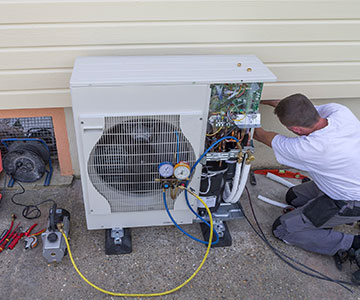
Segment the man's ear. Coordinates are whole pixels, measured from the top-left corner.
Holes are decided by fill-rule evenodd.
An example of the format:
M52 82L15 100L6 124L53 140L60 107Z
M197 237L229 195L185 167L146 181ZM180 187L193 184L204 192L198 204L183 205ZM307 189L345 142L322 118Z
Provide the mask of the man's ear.
M287 128L289 129L289 130L298 135L302 135L304 134L303 129L302 127L295 126L291 126Z

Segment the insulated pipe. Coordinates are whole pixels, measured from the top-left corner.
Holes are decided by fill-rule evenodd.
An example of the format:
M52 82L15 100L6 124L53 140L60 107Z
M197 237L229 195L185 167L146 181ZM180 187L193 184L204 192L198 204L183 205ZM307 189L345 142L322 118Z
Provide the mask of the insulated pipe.
M283 185L288 187L289 188L294 187L295 185L288 181L276 175L269 172L268 172L266 176L266 177L279 183Z
M258 199L263 201L267 203L281 208L285 208L289 207L289 205L276 201L270 199L261 195L258 195Z
M229 184L227 181L225 184L225 188L223 194L223 198L228 198L228 197L230 194L231 193Z
M246 164L246 162L242 168L241 177L241 178L240 182L238 186L237 191L233 198L228 201L228 202L235 203L239 200L242 194L246 184L250 169L251 165L252 164Z
M242 163L237 163L234 177L233 181L233 185L232 189L230 193L231 194L227 196L226 193L223 193L223 198L224 202L231 202L231 199L235 196L237 189L238 186L240 182L240 176L242 168Z
M246 161L249 155L248 156L248 153L244 155L243 160L244 166L242 166L242 170L239 184L236 189L236 193L233 197L224 202L237 203L240 198L244 190L245 186L247 182L248 177L250 170L251 165L249 162L247 165ZM254 128L251 128L249 131L249 135L250 139L248 140L252 140L253 138L254 132ZM236 186L233 186L233 191L235 187Z

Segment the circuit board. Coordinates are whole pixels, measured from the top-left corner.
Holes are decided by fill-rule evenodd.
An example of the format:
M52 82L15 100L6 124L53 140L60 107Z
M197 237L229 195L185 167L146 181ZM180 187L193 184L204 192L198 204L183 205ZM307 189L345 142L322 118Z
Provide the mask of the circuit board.
M214 129L221 127L229 128L235 125L239 128L260 127L260 115L258 111L263 85L263 83L235 83L233 84L215 84L211 85L211 95L209 113L209 122Z

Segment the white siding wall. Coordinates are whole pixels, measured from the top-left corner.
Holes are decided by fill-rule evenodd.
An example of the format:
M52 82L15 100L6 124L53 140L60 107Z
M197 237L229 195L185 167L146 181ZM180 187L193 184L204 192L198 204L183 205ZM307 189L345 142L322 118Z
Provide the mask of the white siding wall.
M39 1L0 1L0 103L2 109L45 107L71 107L68 85L74 59L79 56L98 55L155 55L178 54L256 54L278 77L278 82L266 85L263 97L267 99L281 98L295 92L303 92L311 98L327 99L338 98L355 98L360 96L360 1L338 0L280 0L276 1L262 0L214 1L210 0L192 1L117 0L109 1L95 0L61 1L45 0Z

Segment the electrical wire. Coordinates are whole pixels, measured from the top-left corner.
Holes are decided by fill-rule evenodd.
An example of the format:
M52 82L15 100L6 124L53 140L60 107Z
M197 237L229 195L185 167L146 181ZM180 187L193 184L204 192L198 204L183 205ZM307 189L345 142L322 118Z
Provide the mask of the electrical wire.
M246 117L246 113L242 111L239 112L244 115L243 116L241 119L236 119L232 121L236 122L239 122L245 119Z
M11 200L12 203L18 206L20 206L24 207L22 214L23 217L30 220L39 218L41 215L41 211L39 208L39 206L45 203L50 202L55 203L55 201L51 199L44 200L36 204L32 204L28 205L20 203L19 203L14 200L16 196L20 195L25 193L25 189L22 184L21 184L17 181L14 182L17 183L21 188L23 190L12 195Z
M219 133L223 128L223 126L222 126L215 132L210 134L206 134L207 137L212 137Z
M205 175L204 177L202 173L201 177L207 178L207 187L206 191L201 191L201 189L199 190L199 194L202 195L206 195L208 192L209 194L209 192L211 188L211 177L209 176L206 177Z
M199 266L195 271L188 279L178 286L170 290L162 292L154 293L132 293L134 294L113 292L103 289L92 283L81 273L76 264L73 258L68 239L62 227L61 226L57 227L62 234L64 238L67 248L70 260L74 268L80 277L88 284L97 290L103 293L114 296L127 297L152 297L168 295L177 291L189 283L197 274L203 266L208 256L211 246L213 235L213 224L212 215L210 210L204 201L197 195L190 190L187 191L198 199L204 206L208 213L211 226L207 249L203 258Z
M255 228L246 215L242 206L241 209L246 220L255 233L262 239L269 248L273 251L275 255L279 257L282 261L295 270L311 277L335 283L339 285L350 292L353 293L351 289L345 286L345 284L352 285L358 285L351 282L333 279L312 268L307 266L282 252L273 246L267 238L260 225L257 219L252 203L251 197L247 187L245 188L249 202L253 217L258 228L259 233ZM293 261L292 262L297 264L304 268L319 275L317 275L307 272L299 268L287 260ZM240 202L238 202L240 206Z

